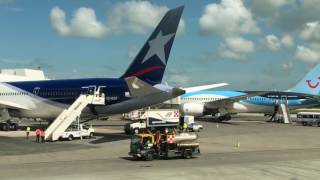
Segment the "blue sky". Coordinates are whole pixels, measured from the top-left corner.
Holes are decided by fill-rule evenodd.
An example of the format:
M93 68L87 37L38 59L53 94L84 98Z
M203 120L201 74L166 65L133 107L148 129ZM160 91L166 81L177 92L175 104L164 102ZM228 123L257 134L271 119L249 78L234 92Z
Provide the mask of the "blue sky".
M227 82L231 84L225 89L272 90L278 90L290 88L298 81L316 64L320 61L320 32L318 0L242 0L202 1L143 1L79 0L75 1L69 0L48 1L32 0L27 1L19 0L0 0L0 68L34 68L40 66L50 78L109 77L118 77L124 72L135 54L142 46L154 27L168 9L184 5L183 24L173 46L166 72L165 79L170 85L189 86L220 82Z

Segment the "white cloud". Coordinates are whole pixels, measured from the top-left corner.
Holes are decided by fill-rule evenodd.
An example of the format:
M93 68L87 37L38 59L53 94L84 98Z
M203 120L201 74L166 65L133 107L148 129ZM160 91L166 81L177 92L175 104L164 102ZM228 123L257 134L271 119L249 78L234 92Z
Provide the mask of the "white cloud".
M70 36L87 37L97 38L101 37L106 34L108 30L103 23L99 22L96 18L95 12L93 9L84 7L79 8L74 14L71 20L70 21L70 25L67 24L66 19L65 12L57 6L51 10L50 17L50 21L52 26L56 31L62 35L66 36Z
M304 40L314 42L320 42L320 22L318 21L314 21L316 22L310 22L306 23L306 24L300 35L300 37Z
M287 34L283 36L281 40L281 43L286 47L292 47L294 45L294 41L292 37L293 36L291 36Z
M145 33L150 29L154 28L161 19L165 13L170 9L165 6L160 6L153 4L148 1L128 1L123 3L117 3L109 14L109 22L107 23L113 32L117 33L126 31L138 33ZM185 28L185 24L183 20L181 20L178 28L178 32L183 33Z
M276 35L272 34L270 34L264 37L264 42L267 47L271 50L273 51L277 51L281 49L281 47L286 47L288 48L293 46L294 45L293 38L288 34L284 35L280 40Z
M314 63L319 62L320 58L320 56L319 51L314 50L314 49L303 46L298 46L296 52L295 57L300 60L310 63Z
M106 35L123 33L128 32L132 32L140 34L145 33L154 28L159 22L163 16L169 9L168 7L164 6L160 6L152 4L148 1L126 1L128 2L119 3L115 4L107 14L108 16L108 21L102 22L98 21L94 10L90 8L82 7L76 10L74 14L69 23L66 22L66 16L64 11L57 6L52 9L50 15L50 21L52 26L56 31L62 35L67 36L74 36L83 37L98 38L102 37ZM185 31L185 23L183 19L181 19L178 27L177 34L183 34Z
M252 12L257 15L263 17L275 16L277 15L279 10L281 7L290 3L294 3L296 1L294 0L254 0L252 3Z
M278 38L278 37L272 34L271 35L267 35L265 38L265 42L268 48L272 50L272 51L276 51L280 49L281 47L281 42Z
M129 46L128 51L128 56L130 59L134 58L137 54L139 50L136 46Z
M254 47L254 43L241 37L227 37L224 42L224 43L221 44L219 48L219 55L222 57L233 59L245 59L246 57L245 53L249 53L254 52L255 48Z
M241 34L255 34L260 32L260 30L252 16L251 11L246 8L241 0L222 0L220 4L213 3L206 6L204 14L200 17L199 22L200 28L203 33L212 33L214 32L219 33L225 36Z

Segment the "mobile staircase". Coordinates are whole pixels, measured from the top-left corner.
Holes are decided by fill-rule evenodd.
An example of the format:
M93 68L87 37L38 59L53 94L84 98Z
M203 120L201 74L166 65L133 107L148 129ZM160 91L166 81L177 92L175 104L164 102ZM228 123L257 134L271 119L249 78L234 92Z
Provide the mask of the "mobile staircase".
M72 105L62 111L62 112L50 125L46 130L45 133L45 140L49 140L54 141L58 140L59 138L66 129L71 125L73 121L77 120L80 116L82 111L88 104L101 105L105 105L105 94L101 93L101 91L100 86L99 88L92 93L93 92L86 94L81 94Z
M283 121L281 121L285 124L287 124L291 123L290 113L288 105L288 101L287 98L282 98L280 102L280 108Z

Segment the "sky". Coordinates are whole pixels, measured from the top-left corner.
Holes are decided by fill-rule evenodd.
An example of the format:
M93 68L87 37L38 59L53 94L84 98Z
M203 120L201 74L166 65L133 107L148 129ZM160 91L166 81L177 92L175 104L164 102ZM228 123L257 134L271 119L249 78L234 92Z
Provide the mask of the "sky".
M231 84L223 89L252 90L283 90L288 89L294 85L313 67L320 61L320 9L318 0L240 0L194 1L172 0L168 1L158 0L153 1L115 0L0 0L0 68L34 68L41 67L49 78L56 79L98 77L118 77L122 75L157 24L168 9L184 5L184 11L166 69L164 81L174 86L193 86L214 83L226 82Z

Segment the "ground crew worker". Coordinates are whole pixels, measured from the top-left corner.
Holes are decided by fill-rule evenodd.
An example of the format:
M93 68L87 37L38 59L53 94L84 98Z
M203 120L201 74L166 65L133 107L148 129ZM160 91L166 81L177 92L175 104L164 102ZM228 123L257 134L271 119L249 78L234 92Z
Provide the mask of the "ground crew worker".
M30 129L29 125L26 129L26 139L29 139Z
M43 130L41 130L41 143L45 143L45 131Z
M39 143L40 141L41 129L37 128L35 131L36 137L36 142Z
M185 121L183 125L183 130L186 131L188 127L187 123Z

